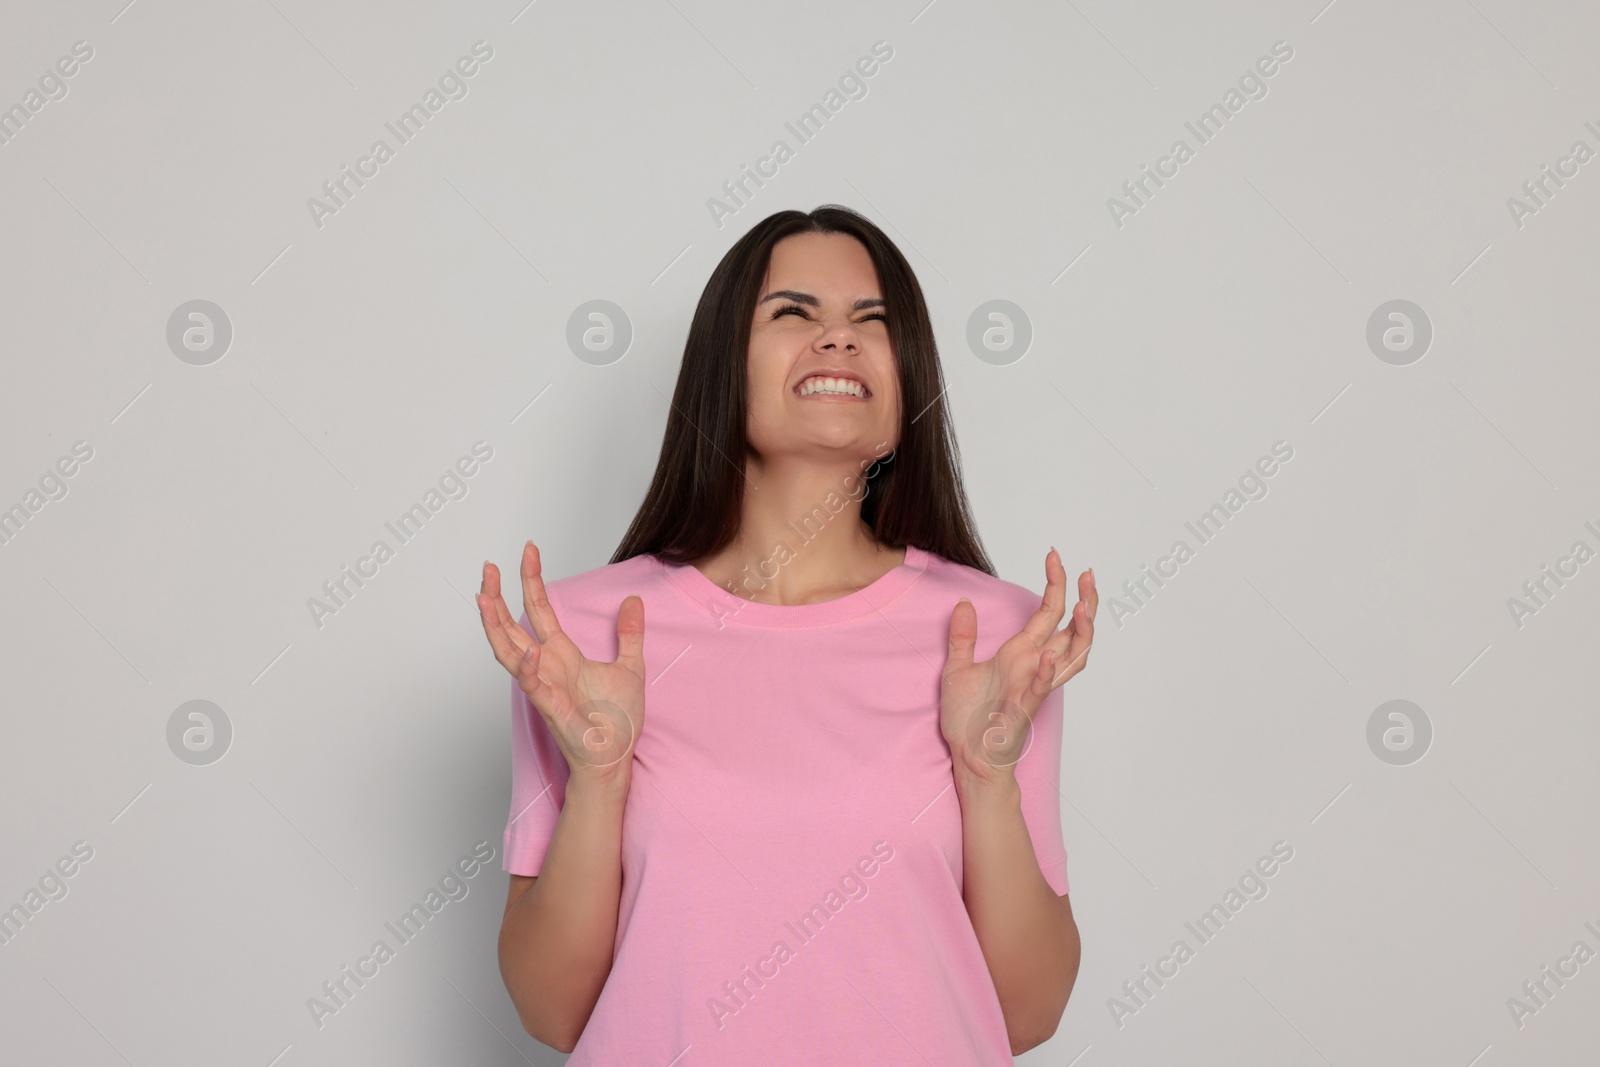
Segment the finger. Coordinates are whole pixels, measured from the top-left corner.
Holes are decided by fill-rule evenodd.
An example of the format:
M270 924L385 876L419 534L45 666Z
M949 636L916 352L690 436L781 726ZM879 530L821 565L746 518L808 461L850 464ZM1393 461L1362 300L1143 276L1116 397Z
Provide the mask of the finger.
M536 642L530 639L520 658L513 666L512 672L520 689L541 714L548 703L547 694L548 688L539 672L543 652L542 647Z
M1044 644L1056 630L1065 612L1066 575L1057 551L1053 546L1046 558L1047 586L1039 607L1033 614L1023 628L1036 646Z
M534 639L531 634L531 624L526 626L516 617L511 614L501 592L499 568L486 561L486 579L489 584L489 591L493 598L492 608L508 638L521 653Z
M537 643L531 632L531 621L525 625L523 621L526 617L526 612L522 618L514 618L499 591L498 569L489 564L494 573L494 591L493 608L502 628L520 653L525 650L527 645Z
M1036 711L1041 702L1057 684L1054 677L1057 673L1056 666L1059 658L1054 649L1047 647L1041 650L1039 662L1029 686L1029 700L1025 706Z
M499 616L488 593L480 592L476 599L484 629L498 662L514 675L527 648L535 643L521 631L521 627L514 624L508 629Z
M481 592L490 597L491 618L497 621L506 633L507 638L515 644L519 652L531 638L528 630L512 617L501 593L499 569L489 561L485 561L484 577Z
M546 643L552 635L562 632L554 610L548 598L547 591L542 579L539 552L531 538L525 543L521 566L521 577L525 610L539 642Z
M1067 646L1074 628L1080 606L1086 618L1092 622L1098 599L1093 587L1092 570L1080 574L1078 584L1079 598L1067 620L1067 626L1053 634L1043 647L1051 647L1055 649L1059 660L1067 655Z
M509 668L509 659L511 651L510 643L501 631L499 620L495 617L488 595L480 591L475 600L486 637L491 645L498 663Z
M622 601L619 608L617 628L618 654L616 662L643 674L644 609L642 598L635 594L631 594Z
M977 617L975 607L968 598L962 597L952 611L949 634L949 641L945 670L946 674L958 669L972 665L977 632Z
M1056 676L1052 683L1052 688L1065 682L1083 669L1093 641L1093 620L1088 616L1087 606L1081 602L1075 607L1072 625L1056 637L1066 637L1066 644L1060 656L1061 664Z

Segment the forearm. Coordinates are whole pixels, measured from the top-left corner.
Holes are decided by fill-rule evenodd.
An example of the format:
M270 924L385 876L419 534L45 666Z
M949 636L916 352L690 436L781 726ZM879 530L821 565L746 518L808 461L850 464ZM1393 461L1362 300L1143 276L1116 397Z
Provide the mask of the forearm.
M1079 934L1067 901L1057 895L1040 870L1022 813L1020 788L1009 772L987 783L957 780L963 820L964 900L1000 1001L1014 1055L1041 1043L1055 1033L1077 975L1080 952Z
M584 1028L612 966L621 887L621 833L627 781L593 785L576 778L569 781L565 799L536 880L506 911L499 939L499 961L504 982L527 1032L560 1051L570 1051Z

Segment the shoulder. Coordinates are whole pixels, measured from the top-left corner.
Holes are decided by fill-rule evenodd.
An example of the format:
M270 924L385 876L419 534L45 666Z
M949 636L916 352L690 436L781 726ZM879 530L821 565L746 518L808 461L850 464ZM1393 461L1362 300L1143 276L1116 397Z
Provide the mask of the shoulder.
M980 620L990 618L1016 622L1012 630L1018 629L1039 606L1043 598L1043 585L1036 591L1020 584L947 559L926 551L926 567L921 583L924 595L950 606L964 596L973 602Z
M544 579L546 591L563 629L568 631L599 621L604 627L614 627L618 606L629 594L637 594L649 602L649 593L662 574L661 564L652 555L643 554L552 580L546 572ZM526 629L527 617L525 610L521 618Z

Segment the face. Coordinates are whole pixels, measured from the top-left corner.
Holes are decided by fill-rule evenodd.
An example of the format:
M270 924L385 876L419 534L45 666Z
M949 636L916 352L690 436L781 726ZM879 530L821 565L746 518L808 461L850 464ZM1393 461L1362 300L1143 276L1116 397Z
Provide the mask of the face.
M755 452L764 457L785 453L854 460L880 455L897 445L900 422L899 384L880 287L872 259L861 243L849 235L806 233L789 236L774 245L752 321L748 361L748 435Z

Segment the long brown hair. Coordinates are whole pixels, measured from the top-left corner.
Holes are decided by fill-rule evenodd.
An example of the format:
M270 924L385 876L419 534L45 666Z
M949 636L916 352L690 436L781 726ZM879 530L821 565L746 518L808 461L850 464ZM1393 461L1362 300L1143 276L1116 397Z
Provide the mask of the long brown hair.
M751 321L775 243L797 233L846 234L858 240L871 255L881 287L902 400L900 438L895 450L868 469L866 493L861 502L861 517L881 543L894 548L909 544L992 575L996 574L975 530L960 475L958 448L943 398L945 389L931 322L922 289L904 256L876 224L846 206L827 204L810 211L786 210L768 216L732 245L708 279L691 322L656 470L646 496L611 560L612 564L648 552L669 563L687 564L721 550L737 536L746 481L748 349Z

